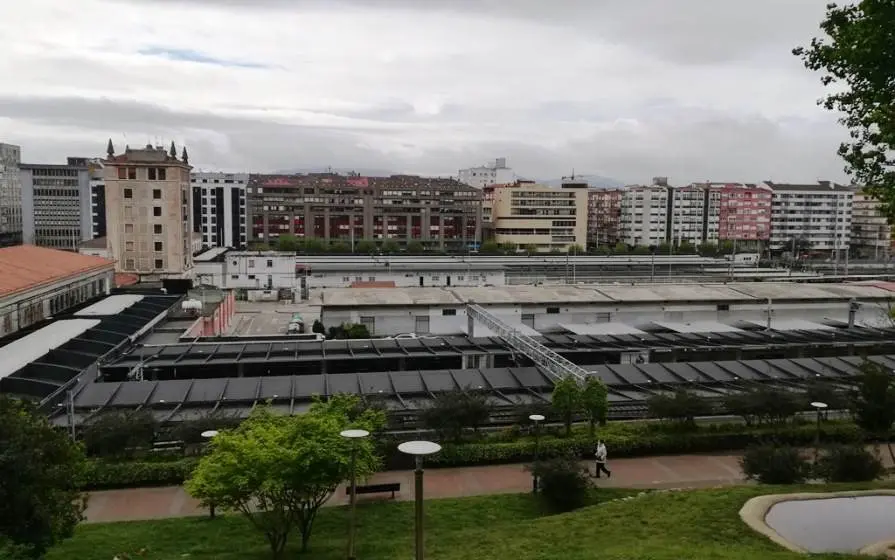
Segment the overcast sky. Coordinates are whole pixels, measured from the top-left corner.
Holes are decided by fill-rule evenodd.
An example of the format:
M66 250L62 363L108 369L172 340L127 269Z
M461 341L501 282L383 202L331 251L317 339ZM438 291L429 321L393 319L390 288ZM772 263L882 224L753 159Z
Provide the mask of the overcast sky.
M823 91L816 76L805 70L790 51L816 34L827 0L346 0L30 0L7 5L0 20L3 53L0 65L0 141L20 144L26 162L52 162L68 155L101 156L110 135L118 149L154 142L186 144L197 168L257 172L326 165L446 175L503 155L520 175L546 179L568 174L572 168L629 182L646 182L654 175L670 176L673 185L696 180L786 181L845 180L835 150L844 135L832 115L815 106Z

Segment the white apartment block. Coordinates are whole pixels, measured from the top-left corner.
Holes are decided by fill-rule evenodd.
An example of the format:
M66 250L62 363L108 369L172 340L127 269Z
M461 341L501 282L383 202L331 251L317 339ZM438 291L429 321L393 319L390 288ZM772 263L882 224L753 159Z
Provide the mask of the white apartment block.
M238 248L246 246L247 236L246 189L249 179L249 173L192 172L191 183L193 202L193 230L201 233L203 247L224 247Z
M557 188L524 182L518 182L512 185L495 188L491 211L491 220L495 241L500 244L515 245L519 250L534 246L539 252L566 251L575 244L585 251L587 242L588 208L588 190L586 185Z
M492 185L497 185L510 184L516 182L516 176L512 169L506 166L506 158L498 158L483 166L464 169L459 170L458 180L462 183L480 189Z
M66 165L20 164L20 174L22 187L23 243L62 250L76 251L82 242L92 239L93 227L89 173L86 160L82 158L70 158Z
M0 247L22 244L23 227L22 192L19 167L21 160L21 151L19 146L8 144L0 143Z
M621 197L620 230L620 241L633 246L647 246L658 245L667 241L669 211L669 187L658 177L651 186L629 186L624 189Z
M788 250L793 243L805 243L808 249L814 251L841 251L849 249L852 226L854 188L824 181L813 184L780 184L767 181L762 184L772 189L772 205L770 247L774 249Z
M859 189L855 191L853 201L851 245L857 249L866 257L887 257L890 253L892 238L892 228L887 217L880 212L880 202L869 195L871 194Z
M296 257L294 253L270 251L228 251L224 248L214 248L196 256L194 260L194 273L197 283L227 289L239 290L245 294L237 297L252 301L261 300L292 299L298 295L299 281L305 274L297 274Z

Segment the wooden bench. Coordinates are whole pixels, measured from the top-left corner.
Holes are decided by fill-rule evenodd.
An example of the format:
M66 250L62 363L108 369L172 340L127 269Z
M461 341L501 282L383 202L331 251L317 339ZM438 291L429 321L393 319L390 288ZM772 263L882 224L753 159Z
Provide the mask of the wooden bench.
M383 493L391 492L392 499L394 499L396 492L400 491L400 483L381 483L383 484L360 485L356 486L356 495L366 494ZM351 488L349 484L346 488L346 495L350 496L351 492Z

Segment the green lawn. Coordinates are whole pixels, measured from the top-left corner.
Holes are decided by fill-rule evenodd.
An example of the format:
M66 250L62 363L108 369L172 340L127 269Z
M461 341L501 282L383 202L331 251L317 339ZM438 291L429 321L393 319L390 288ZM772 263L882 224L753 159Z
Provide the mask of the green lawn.
M744 526L737 513L746 500L760 494L806 490L806 487L769 487L747 486L722 489L648 494L637 499L592 506L564 515L545 515L530 495L506 495L427 501L427 558L438 560L514 560L639 559L647 560L711 559L762 560L805 559L803 555L786 552ZM249 560L271 558L262 537L239 516L225 516L214 520L195 518L80 526L74 538L50 553L47 560L109 560L121 552L132 554L145 547L147 560ZM360 505L358 509L359 525L357 555L361 559L390 560L413 557L413 525L412 502L390 502ZM347 509L327 508L321 512L312 537L310 552L301 558L336 560L346 556ZM594 501L607 500L635 493L629 490L598 490ZM873 487L869 485L810 486L810 491L837 490ZM297 549L289 546L287 558L298 558ZM828 556L842 560L847 556Z

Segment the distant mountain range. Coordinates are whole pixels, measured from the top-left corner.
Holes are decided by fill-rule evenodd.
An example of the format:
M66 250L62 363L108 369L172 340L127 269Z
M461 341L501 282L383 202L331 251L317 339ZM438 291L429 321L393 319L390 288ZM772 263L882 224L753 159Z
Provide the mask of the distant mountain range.
M575 182L586 182L591 188L617 188L625 186L625 183L615 179L598 175L586 174L576 175L574 177ZM563 179L549 179L536 181L539 183L556 187L560 187L565 180Z
M331 172L343 175L351 173L356 173L362 176L371 177L386 177L398 174L397 172L382 169L366 168L349 168L311 167L309 168L299 168L280 170L273 172L276 174L297 174L320 173Z

